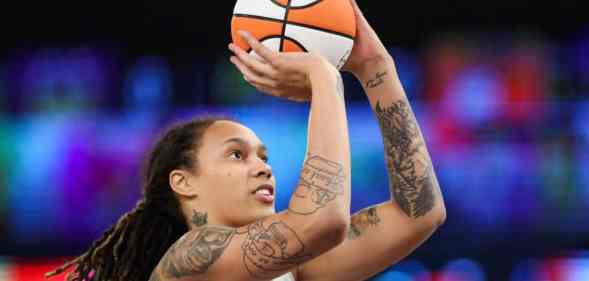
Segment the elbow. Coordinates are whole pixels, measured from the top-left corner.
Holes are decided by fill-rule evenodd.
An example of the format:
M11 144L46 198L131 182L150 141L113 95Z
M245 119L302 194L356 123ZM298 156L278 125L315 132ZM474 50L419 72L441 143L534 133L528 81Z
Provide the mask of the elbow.
M447 216L445 207L443 202L442 202L436 206L433 211L433 212L430 217L430 225L435 229L436 229L445 223Z
M334 239L336 243L336 246L343 242L346 238L347 237L350 225L350 219L351 219L349 215L342 215L335 219L334 218L333 227L332 225Z
M329 218L326 218L323 223L323 230L320 238L325 244L326 248L332 248L337 246L343 242L346 238L350 224L350 217L348 214L347 216L338 214L330 214Z
M436 227L438 227L444 224L446 220L447 216L446 214L446 210L443 206L436 216Z

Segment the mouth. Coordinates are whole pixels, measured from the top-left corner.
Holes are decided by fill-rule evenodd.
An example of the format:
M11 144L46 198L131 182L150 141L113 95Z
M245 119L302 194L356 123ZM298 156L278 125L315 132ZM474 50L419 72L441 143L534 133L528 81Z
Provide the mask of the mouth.
M252 191L252 194L254 194L256 199L261 202L265 204L269 204L273 203L274 199L274 187L268 184L264 184L257 187L256 190Z

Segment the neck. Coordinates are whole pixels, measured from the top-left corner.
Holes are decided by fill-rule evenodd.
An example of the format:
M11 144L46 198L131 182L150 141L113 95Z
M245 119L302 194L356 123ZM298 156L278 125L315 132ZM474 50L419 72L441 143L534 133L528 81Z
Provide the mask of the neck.
M205 211L198 211L193 209L192 212L191 216L188 217L188 224L190 229L195 229L203 226L208 224L208 213Z

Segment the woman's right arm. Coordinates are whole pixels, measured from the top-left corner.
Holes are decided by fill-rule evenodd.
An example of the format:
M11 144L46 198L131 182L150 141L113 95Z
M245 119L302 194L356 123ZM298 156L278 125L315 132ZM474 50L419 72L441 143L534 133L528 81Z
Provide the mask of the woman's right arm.
M238 229L210 225L188 232L170 248L154 271L149 281L174 280L267 280L275 278L295 269L298 265L331 249L344 240L349 222L350 200L350 154L347 124L341 77L338 70L321 57L306 53L279 53L271 51L251 37L244 36L248 43L267 62L263 63L240 50L234 51L239 59L233 59L248 81L255 81L257 74L275 78L283 75L302 78L302 88L309 87L312 96L309 116L307 153L296 190L291 197L288 209L282 212L259 220Z

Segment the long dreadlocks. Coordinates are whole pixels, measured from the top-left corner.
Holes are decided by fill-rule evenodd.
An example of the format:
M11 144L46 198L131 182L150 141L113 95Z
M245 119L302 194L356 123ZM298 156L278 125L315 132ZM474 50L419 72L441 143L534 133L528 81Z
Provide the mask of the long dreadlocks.
M98 239L94 241L88 250L79 256L53 271L46 274L46 278L63 273L73 265L74 270L66 276L68 281L146 281L157 264L170 246L189 230L178 201L169 185L169 173L177 168L194 169L198 166L195 156L200 146L201 139L206 129L215 122L221 120L232 120L224 117L206 117L179 124L169 128L152 149L147 160L144 172L143 198L139 201L134 209L125 214Z

